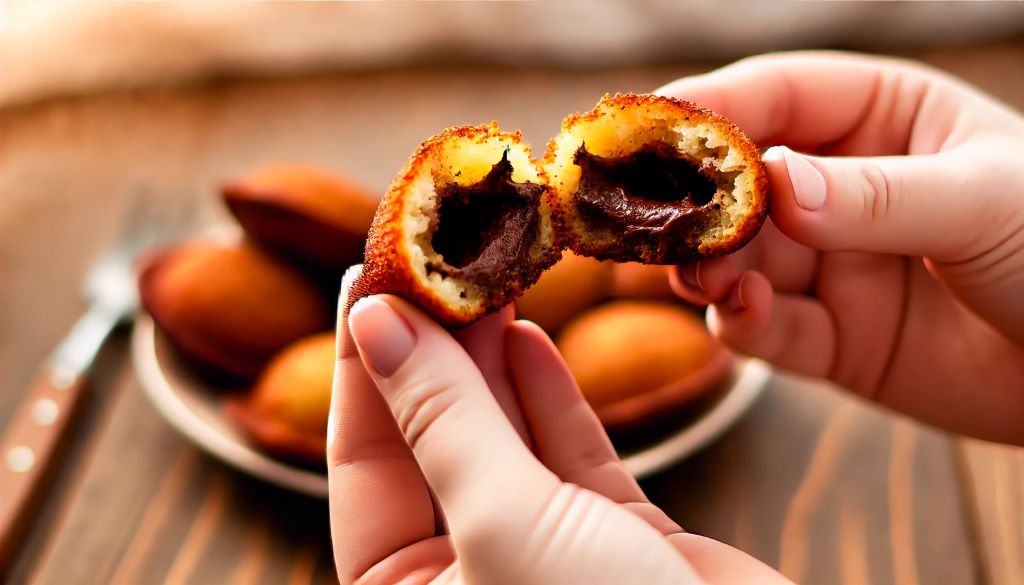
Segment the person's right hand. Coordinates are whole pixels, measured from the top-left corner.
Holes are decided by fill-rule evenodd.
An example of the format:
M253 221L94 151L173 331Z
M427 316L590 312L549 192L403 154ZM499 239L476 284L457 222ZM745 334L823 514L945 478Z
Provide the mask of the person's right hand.
M869 398L949 430L998 441L1024 444L1024 117L956 79L916 64L893 60L824 53L794 53L751 58L712 73L671 82L657 93L691 100L727 116L760 145L788 145L765 152L772 190L771 221L751 244L733 256L681 267L673 274L676 291L691 302L710 303L709 324L719 337L735 348L796 372L831 379Z

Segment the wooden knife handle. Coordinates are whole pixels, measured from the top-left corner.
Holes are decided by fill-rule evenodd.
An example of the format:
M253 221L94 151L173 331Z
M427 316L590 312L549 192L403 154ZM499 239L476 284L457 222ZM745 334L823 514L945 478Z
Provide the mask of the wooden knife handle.
M52 471L54 461L59 459L59 450L79 404L84 390L84 376L59 366L46 367L14 415L0 440L0 580L7 571L15 553L26 539L33 522L34 514L41 501L47 486L47 478Z

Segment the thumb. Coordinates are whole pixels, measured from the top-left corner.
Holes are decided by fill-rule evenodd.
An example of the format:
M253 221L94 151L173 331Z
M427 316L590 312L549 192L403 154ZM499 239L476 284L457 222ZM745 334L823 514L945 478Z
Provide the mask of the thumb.
M554 490L560 482L538 462L526 446L490 391L481 372L461 345L444 329L406 302L391 296L372 296L360 300L351 309L349 327L366 368L388 403L429 484L435 493L458 545L458 536L515 524L530 503L543 500L543 490Z
M999 193L985 186L991 179L968 169L985 168L965 161L970 156L967 152L895 157L818 157L801 154L781 146L770 149L763 154L772 188L772 220L785 234L798 242L821 250L893 253L952 261L970 257L988 236L988 229L1000 220L1006 208L995 203Z

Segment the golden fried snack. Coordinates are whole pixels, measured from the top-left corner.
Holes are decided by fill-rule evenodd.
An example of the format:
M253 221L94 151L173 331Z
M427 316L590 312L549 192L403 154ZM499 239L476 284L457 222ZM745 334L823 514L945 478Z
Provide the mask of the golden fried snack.
M560 253L552 217L553 195L519 133L503 133L495 124L450 128L424 142L394 180L378 208L369 234L362 273L353 286L352 300L369 294L388 293L406 297L449 328L465 325L511 302L537 280L541 272L557 261Z
M670 267L659 265L647 265L634 262L614 264L612 277L611 296L618 298L653 299L675 299L676 296L672 290L669 280Z
M331 314L322 296L308 278L286 263L250 245L197 242L178 246L153 254L140 272L139 285L141 303L177 347L192 358L225 373L242 377L255 376L276 352L295 340L328 328Z
M699 318L682 307L650 301L616 301L586 312L567 325L557 340L557 345L579 385L582 392L608 430L614 433L639 428L671 416L718 389L729 376L733 359L731 354L712 338Z
M252 440L265 450L274 454L318 465L324 465L326 438L335 356L335 337L333 333L323 333L302 339L288 346L271 361L248 395L226 399L225 407L232 420L241 427Z
M515 301L517 316L534 322L550 333L555 333L567 322L584 310L597 304L607 298L612 280L613 265L566 251L559 262L542 274L538 282Z
M378 201L360 187L325 170L299 164L279 164L266 167L240 179L224 184L221 189L223 199L233 215L253 240L304 263L337 273L348 266L359 262L363 253L366 236Z
M579 254L622 262L635 261L650 264L676 264L735 251L755 235L767 215L768 181L758 148L741 131L724 118L688 102L665 97L629 94L604 97L593 110L564 119L561 133L550 142L545 160L545 171L558 196L560 225L571 249Z

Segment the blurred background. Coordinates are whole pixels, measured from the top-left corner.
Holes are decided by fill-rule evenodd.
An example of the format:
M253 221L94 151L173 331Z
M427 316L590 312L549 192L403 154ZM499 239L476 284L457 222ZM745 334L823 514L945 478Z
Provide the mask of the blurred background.
M1019 3L852 2L848 3L727 1L715 2L614 1L597 4L583 0L551 2L371 2L334 3L252 2L176 2L5 0L2 15L0 104L15 104L53 96L120 88L178 84L219 78L255 75L289 75L336 70L355 70L443 63L473 63L523 67L552 66L590 70L676 60L728 60L759 52L814 47L883 51L959 46L1006 37L1021 31L1024 9Z
M590 108L604 92L651 90L679 76L701 73L742 57L769 51L800 49L853 50L919 59L962 77L1019 109L1024 107L1024 3L660 1L452 2L179 2L0 0L0 380L0 429L7 427L45 358L86 306L77 291L92 262L116 237L133 200L144 197L173 209L183 200L194 202L193 232L229 220L217 188L268 164L296 161L327 169L378 197L419 141L447 126L496 120L506 129L518 128L539 152L566 114ZM955 438L879 411L816 382L776 374L751 412L712 447L644 481L643 488L685 528L737 545L804 583L1024 583L1024 458L1016 450ZM125 335L109 342L90 379L90 394L8 580L35 583L330 583L334 578L324 502L267 485L211 460L169 426L138 390Z

